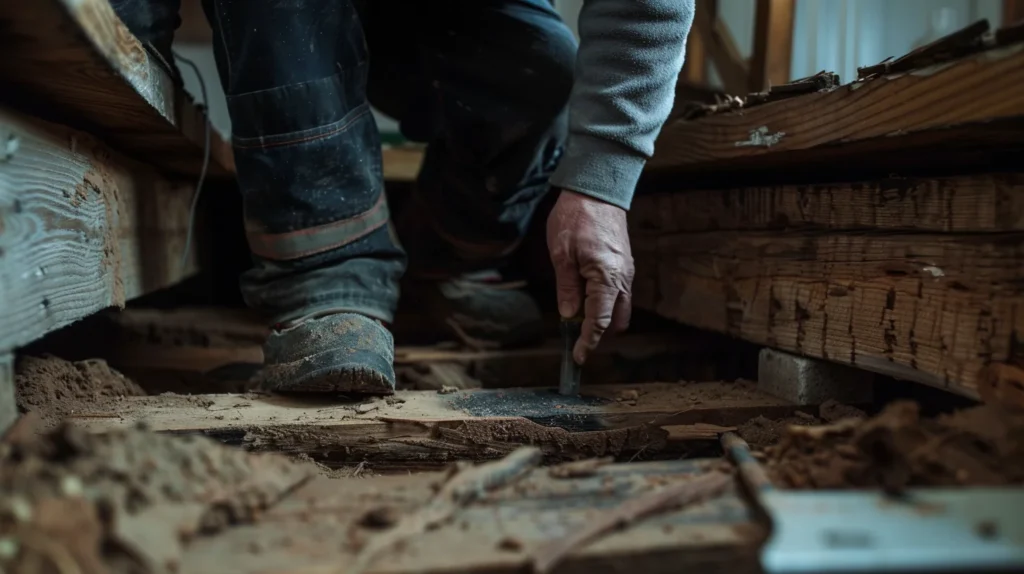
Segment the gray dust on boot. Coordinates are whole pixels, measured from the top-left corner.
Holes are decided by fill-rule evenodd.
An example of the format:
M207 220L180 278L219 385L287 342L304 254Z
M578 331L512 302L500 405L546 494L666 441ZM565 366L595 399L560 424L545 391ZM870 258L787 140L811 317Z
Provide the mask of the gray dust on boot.
M393 337L389 331L376 320L354 313L339 313L304 321L294 326L272 332L264 346L265 366L257 378L262 388L273 391L321 393L352 393L382 395L393 394L395 386Z

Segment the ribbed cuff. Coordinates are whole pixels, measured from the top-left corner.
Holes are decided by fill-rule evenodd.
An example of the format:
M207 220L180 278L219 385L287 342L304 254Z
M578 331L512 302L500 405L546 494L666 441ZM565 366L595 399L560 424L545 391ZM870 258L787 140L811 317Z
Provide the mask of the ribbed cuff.
M584 194L628 210L630 206L637 182L646 162L646 158L623 146L609 141L589 136L572 135L567 151L550 180L553 186Z

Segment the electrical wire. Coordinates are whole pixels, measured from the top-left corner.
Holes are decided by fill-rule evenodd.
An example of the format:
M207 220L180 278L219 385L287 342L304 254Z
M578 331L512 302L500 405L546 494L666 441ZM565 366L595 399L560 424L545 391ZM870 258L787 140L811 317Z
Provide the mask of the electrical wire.
M203 163L190 206L186 238L181 260L182 273L186 272L192 241L198 204L209 166L211 151L211 124L209 116L209 101L205 82L201 73L195 62L174 51L174 57L190 67L196 76L200 87L202 98L201 104L204 108L205 128L204 155Z

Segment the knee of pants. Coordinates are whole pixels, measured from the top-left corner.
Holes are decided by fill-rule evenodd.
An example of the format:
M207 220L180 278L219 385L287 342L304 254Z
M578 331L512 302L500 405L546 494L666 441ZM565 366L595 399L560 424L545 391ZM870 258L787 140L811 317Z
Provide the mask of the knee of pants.
M535 73L529 75L523 88L539 95L543 100L541 104L543 110L552 117L559 114L567 103L572 89L574 78L574 69L577 51L577 41L570 29L561 20L549 24L540 29L541 38L534 43L535 59L532 68Z

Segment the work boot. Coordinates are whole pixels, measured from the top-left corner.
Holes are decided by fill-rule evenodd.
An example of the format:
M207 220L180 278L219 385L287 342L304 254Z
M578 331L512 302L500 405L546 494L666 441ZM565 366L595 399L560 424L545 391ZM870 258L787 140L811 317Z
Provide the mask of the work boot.
M272 331L264 346L265 367L258 376L258 381L264 389L273 391L319 393L352 393L378 395L394 394L395 376L393 367L394 347L392 335L380 322L362 315L350 313L337 313L309 319Z
M468 346L477 349L510 348L538 343L543 339L543 326L541 313L535 301L525 290L525 282L505 281L497 271L480 271L462 274L452 278L429 280L417 280L414 289L418 292L421 305L432 319L448 328L458 339Z

